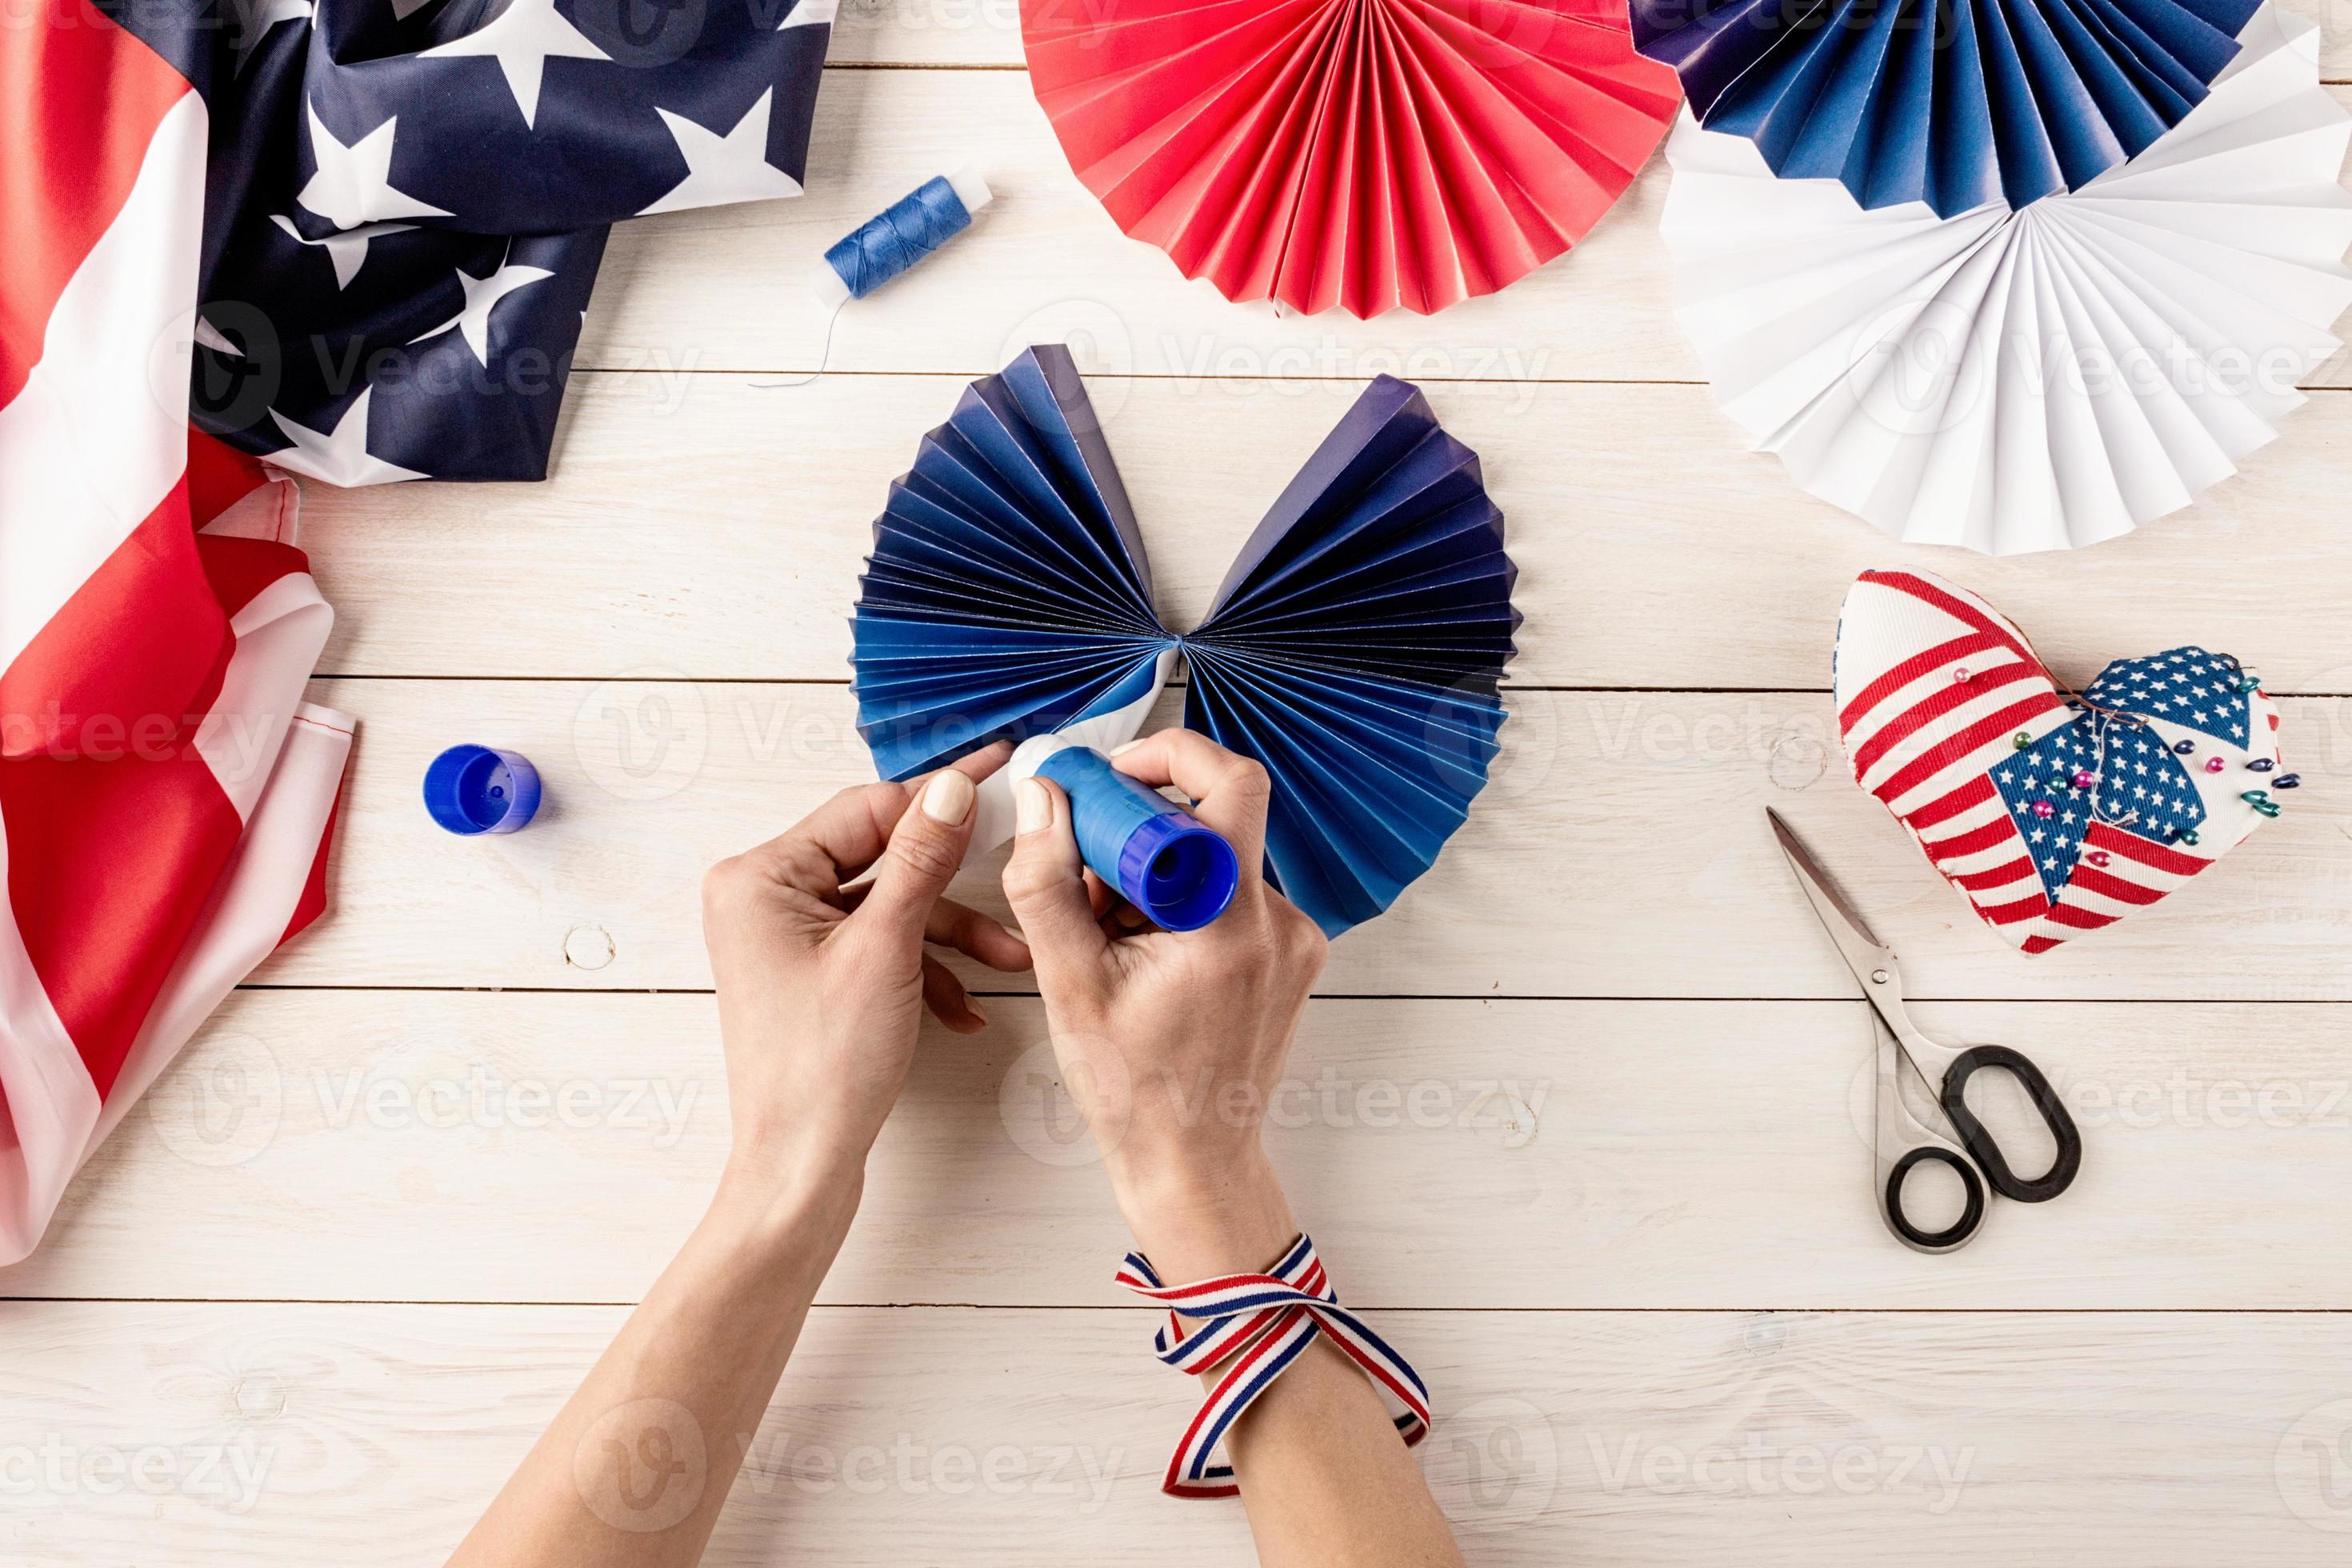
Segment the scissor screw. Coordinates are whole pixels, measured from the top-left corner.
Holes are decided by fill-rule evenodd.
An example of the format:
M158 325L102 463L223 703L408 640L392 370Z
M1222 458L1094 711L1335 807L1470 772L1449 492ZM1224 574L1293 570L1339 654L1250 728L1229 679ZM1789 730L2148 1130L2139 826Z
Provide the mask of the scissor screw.
M1877 984L1886 984L1890 979L1889 972L1882 968L1874 970L1870 976L1872 983Z

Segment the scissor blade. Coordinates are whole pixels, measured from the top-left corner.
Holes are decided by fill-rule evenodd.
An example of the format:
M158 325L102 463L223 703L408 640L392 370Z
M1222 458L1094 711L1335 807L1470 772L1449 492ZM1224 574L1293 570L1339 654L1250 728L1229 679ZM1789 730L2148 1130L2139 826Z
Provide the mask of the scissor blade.
M1814 909L1842 950L1851 954L1856 948L1887 952L1865 921L1832 883L1810 851L1779 814L1768 805L1766 813L1778 841Z

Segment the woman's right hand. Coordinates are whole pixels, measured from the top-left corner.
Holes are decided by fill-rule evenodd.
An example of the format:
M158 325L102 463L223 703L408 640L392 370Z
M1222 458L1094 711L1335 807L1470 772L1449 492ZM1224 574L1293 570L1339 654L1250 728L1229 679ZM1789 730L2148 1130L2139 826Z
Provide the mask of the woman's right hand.
M1195 802L1194 816L1230 841L1240 865L1240 884L1225 914L1199 931L1126 932L1096 916L1064 792L1048 781L1030 778L1014 785L1019 833L1003 881L1030 946L1063 1079L1097 1140L1119 1205L1139 1247L1165 1278L1176 1282L1269 1268L1299 1233L1261 1147L1261 1129L1328 945L1315 923L1265 881L1262 868L1270 787L1265 768L1192 731L1171 728L1115 752L1116 767L1151 787L1173 784Z

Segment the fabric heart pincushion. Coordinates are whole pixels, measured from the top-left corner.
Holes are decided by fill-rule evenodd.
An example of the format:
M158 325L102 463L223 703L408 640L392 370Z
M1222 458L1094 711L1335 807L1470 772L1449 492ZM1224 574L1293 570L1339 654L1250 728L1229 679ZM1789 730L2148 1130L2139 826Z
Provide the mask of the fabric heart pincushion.
M1845 601L1837 635L1833 680L1839 728L1854 780L1887 807L1990 927L2030 956L2158 902L2245 839L2300 781L2279 770L2277 708L2236 658L2191 647L2111 663L2077 697L2065 694L2016 626L1975 595L1923 572L1870 571L1856 580Z

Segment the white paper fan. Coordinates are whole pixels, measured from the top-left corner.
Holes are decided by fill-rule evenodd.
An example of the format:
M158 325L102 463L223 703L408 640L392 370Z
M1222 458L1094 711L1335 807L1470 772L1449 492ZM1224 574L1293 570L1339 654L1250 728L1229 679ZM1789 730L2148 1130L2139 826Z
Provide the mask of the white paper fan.
M1994 204L1942 220L1920 202L1865 212L1835 179L1776 179L1748 139L1703 131L1685 113L1668 144L1675 176L1663 218L1680 319L1697 348L1723 409L1804 487L1900 538L2005 554L2098 542L2183 506L2274 436L2303 377L2340 346L2328 329L2352 301L2352 197L2339 184L2352 120L2318 84L2316 26L2268 5L2246 26L2242 50L2201 104L2139 156L2084 186L2013 211Z

